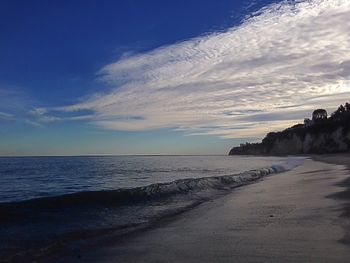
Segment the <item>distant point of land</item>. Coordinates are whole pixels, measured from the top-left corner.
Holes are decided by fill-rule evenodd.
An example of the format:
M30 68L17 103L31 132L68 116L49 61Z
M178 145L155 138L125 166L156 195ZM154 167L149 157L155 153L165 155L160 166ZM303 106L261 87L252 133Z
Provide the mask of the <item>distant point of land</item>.
M339 153L350 152L350 104L345 102L345 105L340 105L337 110L328 117L327 111L323 109L315 109L312 114L312 119L304 119L304 124L298 124L279 132L271 132L267 134L261 143L249 143L241 144L239 147L235 147L230 150L229 155L277 155L300 154L316 154Z

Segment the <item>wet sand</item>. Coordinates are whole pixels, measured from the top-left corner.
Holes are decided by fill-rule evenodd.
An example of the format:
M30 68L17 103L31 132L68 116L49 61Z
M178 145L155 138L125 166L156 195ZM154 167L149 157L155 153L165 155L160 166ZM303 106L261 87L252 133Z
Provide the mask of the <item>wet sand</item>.
M104 246L91 248L88 252L79 250L69 254L53 262L348 262L350 255L350 246L348 245L349 221L347 210L350 195L348 190L350 173L344 165L331 164L307 160L304 165L289 172L274 175L266 178L259 182L235 189L232 193L201 205L151 229L134 234ZM343 161L339 161L340 156L334 158L342 164L349 163L350 158L345 156Z

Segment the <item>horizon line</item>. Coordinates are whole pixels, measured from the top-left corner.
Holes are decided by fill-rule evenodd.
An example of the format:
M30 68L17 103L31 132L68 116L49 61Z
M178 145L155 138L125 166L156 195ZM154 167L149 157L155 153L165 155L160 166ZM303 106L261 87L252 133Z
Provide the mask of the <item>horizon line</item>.
M113 157L136 156L228 156L228 154L84 154L82 155L0 155L0 158L17 158L36 157Z

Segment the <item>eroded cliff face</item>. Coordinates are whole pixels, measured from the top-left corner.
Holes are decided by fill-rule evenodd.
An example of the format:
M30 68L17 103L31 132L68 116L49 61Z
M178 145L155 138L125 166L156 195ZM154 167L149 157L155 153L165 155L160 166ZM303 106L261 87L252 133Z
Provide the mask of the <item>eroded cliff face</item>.
M273 144L272 148L269 152L272 154L284 155L289 154L295 154L318 153L327 153L344 152L348 150L349 148L348 142L350 137L350 132L343 134L343 128L339 128L331 134L323 133L312 135L309 133L302 137L295 134L290 138L286 139L277 139Z
M350 131L341 126L335 129L331 132L327 131L322 131L318 132L312 131L307 132L294 131L292 130L283 134L277 135L269 139L266 143L263 139L263 143L251 144L246 144L239 147L232 148L229 154L232 155L278 155L301 154L318 154L329 153L350 152Z

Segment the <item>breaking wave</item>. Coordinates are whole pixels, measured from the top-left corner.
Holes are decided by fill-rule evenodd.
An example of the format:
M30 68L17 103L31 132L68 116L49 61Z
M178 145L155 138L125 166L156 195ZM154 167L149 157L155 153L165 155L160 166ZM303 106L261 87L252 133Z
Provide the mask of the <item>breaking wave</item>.
M159 221L190 209L207 200L226 193L232 189L255 181L269 175L289 170L303 163L304 158L288 158L287 162L266 168L252 170L236 174L196 178L180 179L165 183L156 183L145 186L126 189L95 191L85 191L57 196L31 199L24 201L0 203L0 231L2 235L0 241L4 241L0 247L0 254L4 258L4 262L12 262L13 258L37 260L62 250L63 251L79 246L81 239L85 242L96 242L102 238L115 237L137 230L156 225ZM20 240L15 242L8 242L15 236Z
M218 190L232 188L243 185L256 180L273 173L283 172L297 165L288 163L285 165L274 165L268 168L264 168L257 170L248 171L238 174L220 176L196 178L185 179L181 179L166 183L159 183L151 184L146 186L126 189L81 192L51 197L38 198L19 202L0 203L0 218L9 214L11 208L16 209L33 207L37 209L47 207L54 208L72 206L85 206L95 204L114 206L124 205L136 202L168 197L172 195L176 195L199 192L205 190Z

